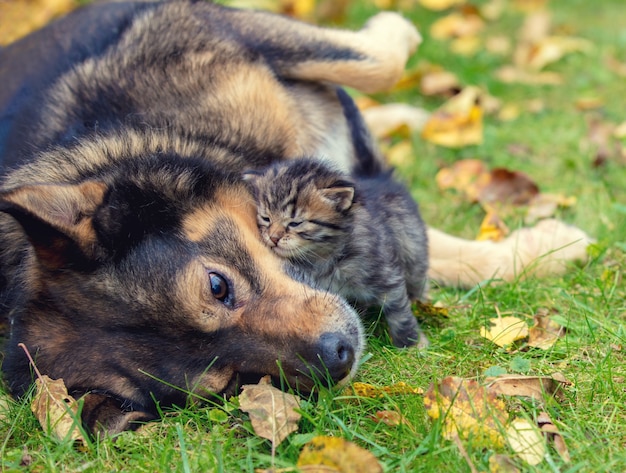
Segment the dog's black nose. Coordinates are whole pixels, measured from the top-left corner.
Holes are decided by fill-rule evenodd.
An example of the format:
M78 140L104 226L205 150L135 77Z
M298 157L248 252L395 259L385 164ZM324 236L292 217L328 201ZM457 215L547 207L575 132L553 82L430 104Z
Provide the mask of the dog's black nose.
M322 370L326 376L330 376L335 383L350 374L355 358L354 349L346 337L339 333L331 333L325 333L320 336L319 349L319 358L323 365Z

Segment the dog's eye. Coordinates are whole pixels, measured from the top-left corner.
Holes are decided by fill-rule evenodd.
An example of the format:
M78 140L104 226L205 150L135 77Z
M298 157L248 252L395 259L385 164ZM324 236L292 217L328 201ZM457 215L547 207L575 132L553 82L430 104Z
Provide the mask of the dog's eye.
M212 295L218 300L222 302L227 302L230 294L229 287L228 283L224 277L217 273L209 272L209 277Z

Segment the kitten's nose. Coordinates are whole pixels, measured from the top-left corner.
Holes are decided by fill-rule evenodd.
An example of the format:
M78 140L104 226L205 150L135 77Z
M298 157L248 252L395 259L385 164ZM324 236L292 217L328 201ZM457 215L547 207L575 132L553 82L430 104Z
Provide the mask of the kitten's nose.
M270 234L270 240L275 244L273 245L277 245L278 243L284 235L284 232L282 231L277 231Z

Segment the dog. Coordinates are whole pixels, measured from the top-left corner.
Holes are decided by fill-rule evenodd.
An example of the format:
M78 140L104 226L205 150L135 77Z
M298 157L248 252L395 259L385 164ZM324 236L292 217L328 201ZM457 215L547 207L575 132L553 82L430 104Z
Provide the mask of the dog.
M0 157L3 170L0 193L0 316L11 322L2 370L12 394L22 396L32 383L31 367L19 344L26 346L40 372L64 380L72 395L85 395L82 416L88 429L116 433L157 417L160 408L185 405L191 400L235 393L239 385L269 374L277 384L309 392L318 383L334 386L354 374L365 345L359 315L339 296L302 284L286 273L279 259L260 241L253 202L240 172L303 156L320 157L345 170L374 172L385 164L355 104L342 86L370 93L388 89L399 80L407 60L422 40L414 26L396 13L384 12L373 17L358 32L321 28L269 13L238 10L202 1L172 0L163 2L111 2L84 7L0 51ZM467 270L466 253L482 254L469 242L430 230L432 276L445 283L472 284L477 273ZM507 253L504 266L512 269L514 257ZM485 267L479 255L471 267Z

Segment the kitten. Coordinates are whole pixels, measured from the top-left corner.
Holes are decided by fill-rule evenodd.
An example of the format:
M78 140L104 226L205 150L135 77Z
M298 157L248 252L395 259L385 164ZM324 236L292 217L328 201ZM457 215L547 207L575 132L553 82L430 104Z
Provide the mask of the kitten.
M401 347L417 344L420 348L428 347L428 340L419 328L411 309L411 300L424 298L427 287L428 250L426 230L417 205L405 187L393 179L391 171L381 173L374 177L352 177L335 170L319 160L299 159L274 165L261 172L247 171L243 177L249 183L257 204L257 221L263 241L280 256L288 260L296 274L317 286L334 292L363 305L378 305L382 307L395 345Z

